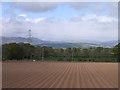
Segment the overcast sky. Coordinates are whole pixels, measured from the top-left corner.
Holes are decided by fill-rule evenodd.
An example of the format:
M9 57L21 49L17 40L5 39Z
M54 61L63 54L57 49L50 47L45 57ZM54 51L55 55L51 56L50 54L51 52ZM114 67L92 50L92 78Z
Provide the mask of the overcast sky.
M3 3L2 4L2 8L3 16L0 16L0 20L3 22L2 25L2 34L3 36L16 37L27 37L28 35L28 30L31 29L32 31L32 36L43 40L60 41L76 41L80 42L83 40L87 40L106 41L117 40L118 38L118 7L118 3L108 2L102 2L104 3L96 2L76 2L62 3L48 2L50 3L44 2L46 3L40 2L18 2L20 3L14 2L9 2Z

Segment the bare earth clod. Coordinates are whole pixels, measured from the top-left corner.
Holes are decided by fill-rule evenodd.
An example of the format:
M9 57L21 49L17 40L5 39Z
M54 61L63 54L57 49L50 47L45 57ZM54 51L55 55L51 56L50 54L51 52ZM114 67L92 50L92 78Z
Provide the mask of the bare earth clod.
M35 61L37 62L24 61L18 62L15 61L11 62L3 62L3 78L3 83L2 81L3 88L118 88L118 64L116 63L89 63L71 62L43 62Z

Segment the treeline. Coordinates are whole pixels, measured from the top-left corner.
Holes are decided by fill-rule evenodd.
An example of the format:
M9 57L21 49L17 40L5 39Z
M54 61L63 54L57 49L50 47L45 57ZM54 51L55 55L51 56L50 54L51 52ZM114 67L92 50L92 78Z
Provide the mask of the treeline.
M29 43L8 43L10 44L6 44L2 45L2 59L5 60L34 60L32 59L38 60L59 61L80 61L84 62L84 61L101 62L118 62L120 53L119 50L120 44L117 45L113 48L105 48L101 47L93 48L57 48L42 46L44 47L30 45Z

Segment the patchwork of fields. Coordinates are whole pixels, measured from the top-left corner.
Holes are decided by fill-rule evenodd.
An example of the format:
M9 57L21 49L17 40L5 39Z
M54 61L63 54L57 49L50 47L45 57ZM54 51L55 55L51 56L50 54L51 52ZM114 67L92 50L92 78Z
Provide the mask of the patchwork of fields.
M7 62L7 61L2 63L3 67L3 83L2 81L3 88L118 88L118 64L116 63L90 63L72 62L42 62L38 61L34 62L30 61L11 61Z

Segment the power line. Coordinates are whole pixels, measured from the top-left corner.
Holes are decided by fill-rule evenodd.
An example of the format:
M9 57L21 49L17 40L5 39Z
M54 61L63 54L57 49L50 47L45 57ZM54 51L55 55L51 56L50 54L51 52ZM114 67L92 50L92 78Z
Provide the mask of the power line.
M30 28L28 31L28 43L30 43L31 45L32 41L32 36Z

